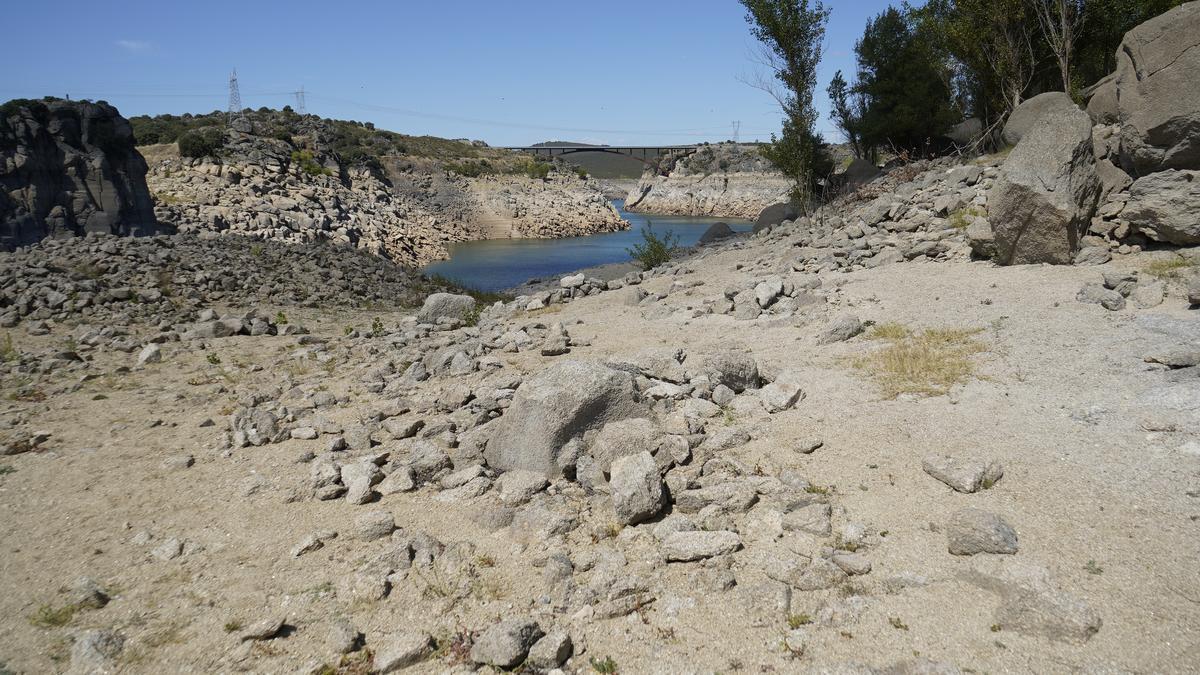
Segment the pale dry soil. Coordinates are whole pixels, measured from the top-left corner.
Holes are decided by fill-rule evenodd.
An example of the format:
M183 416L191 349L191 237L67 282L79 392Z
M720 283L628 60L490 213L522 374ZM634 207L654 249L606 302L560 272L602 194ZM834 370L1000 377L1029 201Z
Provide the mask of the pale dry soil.
M423 629L437 636L485 628L498 618L527 614L570 630L578 645L568 670L590 672L589 659L611 657L622 672L796 672L854 662L880 668L922 656L975 672L1185 672L1200 664L1200 498L1200 461L1194 432L1146 432L1146 421L1162 413L1138 398L1166 376L1141 360L1147 351L1181 341L1138 322L1149 316L1199 325L1176 288L1158 309L1112 312L1074 300L1077 290L1104 269L1141 267L1145 260L1125 257L1103 268L993 267L984 263L908 263L825 278L826 287L840 283L829 312L741 323L721 314L692 318L686 309L755 271L756 249L737 247L690 263L705 284L661 301L681 311L649 320L618 291L585 298L537 318L565 322L573 337L592 341L563 359L616 357L646 347L682 348L691 354L744 345L768 369L802 371L806 398L790 411L725 419L751 433L752 442L728 452L771 476L790 466L832 492L836 522L864 522L881 540L866 552L874 571L830 592L795 593L791 612L813 614L827 603L862 596L862 615L835 627L814 626L806 653L797 659L782 647L787 615L753 619L732 592L709 591L688 581L697 564L660 563L650 524L599 537L603 499L591 503L588 524L567 536L571 547L619 548L657 591L657 601L624 618L576 624L541 607L541 571L530 564L545 546L482 530L469 517L473 504L435 502L431 489L387 496L370 506L307 499L308 465L296 460L327 441L294 441L224 452L234 389L289 376L350 397L328 417L349 422L372 400L354 377L387 355L383 344L360 339L339 352L343 325L369 326L374 315L329 308L288 314L333 342L340 357L329 368L295 359L295 337L241 337L212 341L208 352L168 343L165 362L119 374L136 356L116 353L98 358L97 371L110 373L42 403L4 401L3 407L27 409L32 426L52 434L42 451L0 459L16 471L0 476L0 660L16 673L64 671L71 635L90 626L116 629L127 637L120 672L294 672L337 660L323 640L333 619L347 617L373 645L395 630ZM1104 625L1089 642L1074 645L992 628L996 596L959 579L977 560L949 555L942 529L949 513L967 505L997 512L1019 532L1020 549L1014 558L1049 567L1058 585L1098 610ZM837 311L918 328L974 328L987 350L975 357L976 376L942 396L883 399L875 382L848 363L881 345L863 337L819 347L814 336ZM353 518L374 507L393 512L399 525L450 542L470 540L479 556L470 596L457 602L438 597L437 582L413 571L382 601L359 601L346 587L356 568L387 545L355 540ZM920 470L922 458L936 452L999 459L1007 472L996 486L972 495L955 493ZM65 603L60 588L82 574L95 578L114 595L107 608L77 612L64 627L38 627L28 619L42 607ZM292 634L269 641L241 643L228 627L285 614ZM329 529L341 533L324 548L296 559L289 552L307 533ZM499 354L510 368L530 374L554 361L534 353ZM186 555L164 563L148 552L170 536L187 541ZM163 468L164 459L192 453L196 465L185 470ZM449 656L417 664L415 672L449 671ZM927 585L902 588L888 581L907 575L926 578ZM799 440L825 441L811 456L793 451ZM666 293L670 277L642 285ZM148 546L131 542L143 530L155 537ZM382 315L389 327L403 317Z

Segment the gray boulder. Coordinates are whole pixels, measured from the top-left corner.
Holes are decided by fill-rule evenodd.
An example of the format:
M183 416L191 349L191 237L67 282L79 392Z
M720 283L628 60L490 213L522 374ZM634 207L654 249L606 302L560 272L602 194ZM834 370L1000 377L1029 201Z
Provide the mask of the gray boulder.
M1018 551L1018 537L1014 530L996 514L978 509L966 508L955 513L951 518L946 528L949 553L956 555L975 555L980 553L1013 554Z
M1138 230L1156 241L1185 246L1200 244L1200 171L1170 169L1148 175L1137 179L1130 188L1131 198L1120 216L1136 226Z
M449 318L464 320L475 310L476 302L471 296L446 293L434 293L426 298L422 307L417 316L417 320L422 323L436 323L439 318Z
M664 493L662 481L655 461L649 452L642 452L622 457L613 462L610 485L613 506L618 522L624 525L633 525L652 518L661 511L664 501Z
M699 239L699 244L706 244L733 236L737 234L731 229L727 223L721 222L717 222L706 229Z
M1005 264L1049 263L1070 265L1079 246L1079 239L1090 223L1100 192L1093 153L1092 126L1088 115L1077 108L1064 93L1059 105L1048 106L1035 124L1026 132L1003 166L988 196L989 221L993 229L998 262Z
M643 452L654 453L664 435L663 431L651 420L644 418L631 418L607 423L596 436L591 447L591 452L602 471L608 472L618 458Z
M729 531L682 531L672 533L665 538L662 545L668 561L689 562L731 553L741 548L742 544L741 539L737 533Z
M712 375L712 381L717 384L723 384L737 394L749 389L757 388L761 382L757 363L753 357L745 353L731 350L727 350L709 355L702 359L702 367L703 371Z
M485 630L474 643L470 653L471 660L477 663L498 668L511 668L521 663L526 657L530 649L544 634L536 621L528 618L515 618L502 621Z
M1124 308L1126 303L1125 298L1117 291L1106 288L1101 283L1088 283L1077 294L1076 299L1081 303L1098 304L1111 311L1118 311Z
M972 253L976 257L984 259L993 259L996 255L995 237L990 222L985 218L977 217L968 225L966 233Z
M1078 109L1075 103L1065 94L1061 92L1048 92L1033 97L1019 104L1010 115L1002 131L1002 139L1009 145L1017 145L1041 120L1053 117L1057 117Z
M380 645L372 644L375 651L373 664L374 672L381 673L389 673L401 670L420 662L433 653L435 645L434 639L427 633L416 631L405 631L385 637Z
M1200 77L1200 3L1188 2L1138 26L1126 34L1117 52L1116 85L1121 133L1121 158L1124 168L1135 177L1166 169L1200 169L1200 87L1196 84Z
M971 117L951 127L945 136L956 144L961 146L968 145L978 140L982 133L984 128L982 120L976 117Z
M798 206L792 203L781 203L774 204L763 209L758 216L753 227L753 232L757 233L764 229L775 226L781 223L785 220L794 220L801 215Z
M523 383L518 390L507 412L500 418L491 423L495 428L484 454L490 466L501 471L520 469L539 472L551 479L561 476L565 467L560 461L561 450L571 438L581 435L586 431L603 427L607 422L639 416L645 410L636 402L632 377L627 373L609 368L595 362L568 360L549 367Z

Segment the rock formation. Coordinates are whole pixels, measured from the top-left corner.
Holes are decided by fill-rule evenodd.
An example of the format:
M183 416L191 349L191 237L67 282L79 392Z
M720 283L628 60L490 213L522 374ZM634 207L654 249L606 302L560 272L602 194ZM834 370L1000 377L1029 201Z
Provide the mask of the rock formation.
M780 173L760 154L755 146L723 143L704 146L697 151L683 157L669 156L661 158L658 166L648 168L635 188L630 191L624 207L630 211L677 215L690 215L753 219L767 206L786 199L791 188L791 182Z
M375 164L351 163L332 151L320 150L322 128L315 122L303 134L286 140L258 133L252 125L249 131L227 130L221 157L181 158L173 145L147 148L153 161L148 180L162 221L176 224L181 231L210 231L297 243L324 240L365 249L398 262L419 266L446 256L446 244L484 238L576 236L628 228L597 187L571 172L552 170L544 180L513 173L467 177L446 170L445 163L417 158L387 157Z
M0 107L0 250L30 244L47 237L75 236L90 232L129 235L153 234L159 231L145 179L147 165L134 146L130 125L113 106L104 103L76 102L52 99L43 101L12 100Z

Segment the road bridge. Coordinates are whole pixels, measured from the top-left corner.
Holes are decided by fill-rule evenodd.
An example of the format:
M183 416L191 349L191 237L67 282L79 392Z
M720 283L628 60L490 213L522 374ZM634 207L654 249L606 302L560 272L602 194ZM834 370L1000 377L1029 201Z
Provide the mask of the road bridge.
M659 156L674 153L685 153L697 151L699 145L623 146L564 145L555 146L531 146L509 147L505 149L546 157L555 157L579 153L594 152L627 155L648 164Z

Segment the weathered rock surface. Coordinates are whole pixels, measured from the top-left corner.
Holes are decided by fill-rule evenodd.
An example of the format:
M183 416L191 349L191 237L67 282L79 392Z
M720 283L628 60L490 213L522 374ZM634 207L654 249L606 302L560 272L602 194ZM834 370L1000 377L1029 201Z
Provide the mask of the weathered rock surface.
M560 477L566 467L560 462L560 451L568 441L590 429L598 429L609 421L638 416L642 408L636 403L632 378L628 374L589 361L563 361L544 370L522 384L507 412L494 423L495 429L485 452L489 465L503 471L521 469L539 472L548 477Z
M1018 548L1017 534L1007 523L996 514L978 509L966 508L955 513L951 518L946 528L949 552L955 555L974 555L982 553L1011 554L1016 553Z
M119 235L152 235L166 230L157 222L146 181L147 163L135 148L131 127L116 109L109 104L53 100L45 101L9 102L0 111L0 250L7 250L53 237L80 235L92 232Z
M697 151L684 157L668 156L661 158L659 166L648 169L636 187L631 190L624 207L630 211L682 215L712 216L753 219L767 206L786 199L791 187L790 181L773 167L754 147L723 143L703 146Z
M1039 123L1048 118L1060 117L1072 112L1078 108L1070 98L1060 92L1047 92L1035 96L1020 103L1013 111L1009 117L1002 131L1002 138L1008 145L1017 145Z
M970 583L998 594L1001 600L994 613L995 624L1002 630L1009 630L1065 642L1084 643L1100 630L1102 621L1098 613L1083 601L1059 589L1051 579L1049 571L1043 567L1019 561L984 561L962 575Z
M1200 4L1188 2L1142 24L1126 34L1118 51L1115 82L1120 130L1122 165L1135 177L1167 169L1200 169L1200 89L1194 85L1200 74Z
M1066 103L1044 111L1038 122L1032 126L1009 156L988 196L988 219L994 234L998 262L1005 264L1049 263L1070 265L1078 249L1080 238L1088 226L1099 196L1100 187L1096 173L1092 142L1092 127L1089 117L1075 106L1065 94L1044 94L1066 99Z
M1185 246L1200 244L1200 196L1200 171L1170 169L1146 175L1134 181L1129 190L1130 198L1121 215L1126 220L1135 225L1138 230L1156 241Z

